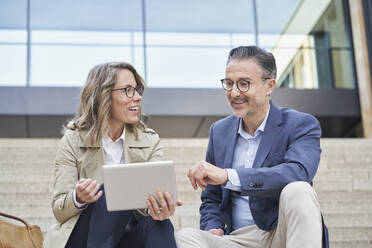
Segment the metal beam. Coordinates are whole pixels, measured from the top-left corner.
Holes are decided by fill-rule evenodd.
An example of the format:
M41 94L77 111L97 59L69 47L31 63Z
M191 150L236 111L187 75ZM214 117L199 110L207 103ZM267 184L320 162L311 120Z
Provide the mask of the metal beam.
M144 95L143 106L143 112L151 116L225 116L231 114L231 110L225 98L223 89L167 88L147 88ZM0 87L0 115L74 115L78 105L80 88L74 87ZM318 116L333 116L360 117L359 103L357 90L353 89L325 89L301 90L281 88L276 88L272 97L273 102L280 106L292 108Z

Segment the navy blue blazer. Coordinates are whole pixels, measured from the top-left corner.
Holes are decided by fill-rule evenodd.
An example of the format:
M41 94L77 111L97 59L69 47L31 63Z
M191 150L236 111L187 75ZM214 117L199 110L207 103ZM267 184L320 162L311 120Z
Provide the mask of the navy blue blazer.
M319 123L313 116L290 109L277 107L270 102L270 110L263 134L252 168L241 168L236 170L242 186L241 196L249 196L249 203L253 218L257 226L262 230L269 231L276 227L278 220L279 199L281 191L287 184L296 181L304 181L311 184L319 165L321 151L320 146L321 129ZM230 190L226 189L221 185L208 185L201 195L202 203L200 209L200 229L205 230L221 228L227 234L232 231L232 220ZM232 168L233 155L237 138L240 118L232 115L214 123L210 129L209 143L207 150L206 161L221 168ZM328 232L323 222L323 247L328 247Z

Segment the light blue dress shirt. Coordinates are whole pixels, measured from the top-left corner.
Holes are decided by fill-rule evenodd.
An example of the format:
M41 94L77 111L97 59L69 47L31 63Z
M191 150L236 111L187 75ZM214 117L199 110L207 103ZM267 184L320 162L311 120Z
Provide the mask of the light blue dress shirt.
M225 186L225 188L232 190L231 194L232 210L232 221L233 231L244 226L253 225L255 224L252 216L249 204L249 196L240 196L241 189L241 185L240 180L236 171L237 168L252 168L253 164L262 136L266 123L268 117L269 109L262 123L255 132L253 137L244 130L243 125L243 121L244 120L240 119L237 141L235 146L234 155L232 165L232 169L227 169L228 173L228 181Z

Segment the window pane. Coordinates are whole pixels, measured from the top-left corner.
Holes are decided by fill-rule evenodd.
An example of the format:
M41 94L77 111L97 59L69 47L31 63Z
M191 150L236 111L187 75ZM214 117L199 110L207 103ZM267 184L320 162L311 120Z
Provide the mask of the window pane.
M142 42L138 42L142 30L141 1L119 0L114 0L109 3L98 0L89 0L75 1L71 0L47 2L40 0L31 0L31 11L31 82L31 86L82 86L89 71L95 64L111 61L125 61L133 64L138 71L143 71L143 63L136 54L140 53L138 49L142 49Z
M96 31L100 30L119 31L142 31L141 6L141 1L121 0L112 0L108 1L96 0L71 0L57 1L31 0L31 22L30 24L32 29L69 30L83 30Z
M26 29L27 27L27 0L1 0L0 3L0 30L3 29Z
M32 32L32 43L34 44L38 43L57 44L74 44L89 45L93 44L100 45L130 45L132 33L126 32L108 32L76 31L55 31L51 30L45 31L39 31L37 30Z
M163 47L149 47L147 51L148 53L148 57L153 59L148 60L148 73L149 81L148 83L150 87L170 87L175 88L180 87L199 88L203 87L212 88L217 88L221 87L219 79L224 77L225 67L224 61L226 61L229 48L201 48L185 47L181 48Z
M226 1L222 0L207 0L203 1L195 0L182 1L160 0L158 1L146 1L146 21L148 33L146 34L147 54L147 72L149 85L153 87L220 87L219 79L224 77L225 65L229 51L233 46L252 44L253 21L252 2L243 0Z
M290 15L287 23L274 43L267 45L274 54L277 60L278 72L277 80L280 87L311 88L355 88L355 77L350 30L346 14L347 10L347 1L341 0L326 1L322 0L305 0L299 2L294 12ZM311 15L307 13L311 10Z
M182 1L166 0L157 0L153 1L146 1L146 24L148 32L177 32L222 33L253 33L253 19L252 2L245 0L232 0L228 1L222 0L186 0Z
M31 81L31 86L82 86L90 69L95 65L105 62L114 61L127 61L131 62L131 48L128 46L102 46L52 45L33 45L31 53L33 54L31 62L32 66Z
M11 44L7 45L0 45L0 86L26 86L26 55L27 51L26 45L16 44Z
M26 30L27 24L27 0L1 0L0 3L0 86L26 86L27 56L27 50L26 46L27 42L27 34Z
M287 24L295 13L296 8L300 1L301 0L282 0L278 1L274 0L256 0L257 17L258 31L258 45L269 49L274 46L278 39L280 34L283 32Z

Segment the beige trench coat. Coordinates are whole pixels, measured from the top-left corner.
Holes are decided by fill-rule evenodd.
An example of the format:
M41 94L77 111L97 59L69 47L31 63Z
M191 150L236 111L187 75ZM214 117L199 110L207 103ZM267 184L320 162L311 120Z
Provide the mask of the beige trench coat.
M72 193L76 184L80 178L92 178L101 184L103 181L101 166L105 164L104 153L101 144L93 144L89 141L82 139L85 133L71 127L66 131L62 139L56 156L55 165L55 177L54 181L52 209L55 217L57 221L48 232L44 243L44 247L51 247L55 248L64 247L83 209L76 208L72 199ZM147 128L144 130L137 129L138 133L138 139L136 140L135 135L129 131L125 132L124 151L124 158L126 163L131 163L162 160L163 154L162 148L159 143L160 139L156 132L151 129Z

